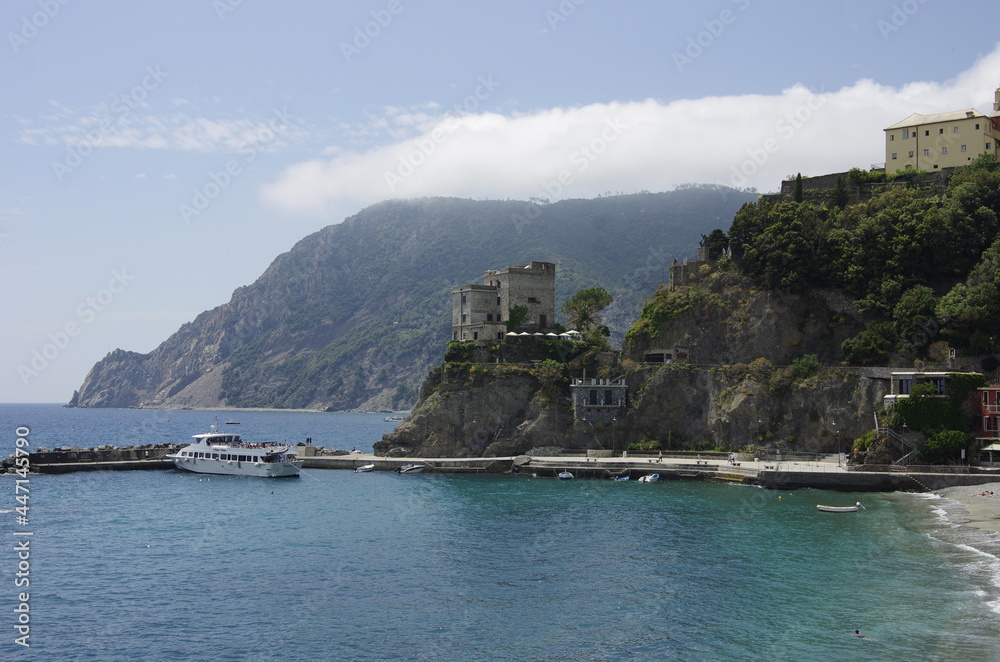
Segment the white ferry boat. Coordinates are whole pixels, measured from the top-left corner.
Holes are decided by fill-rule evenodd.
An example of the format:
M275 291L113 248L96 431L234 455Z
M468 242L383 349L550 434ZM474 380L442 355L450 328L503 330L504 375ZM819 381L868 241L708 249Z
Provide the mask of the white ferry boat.
M180 469L197 473L268 477L297 477L302 464L290 451L290 446L286 444L268 443L249 443L242 441L239 435L214 432L214 425L212 433L192 435L196 442L182 448L175 453L166 455Z

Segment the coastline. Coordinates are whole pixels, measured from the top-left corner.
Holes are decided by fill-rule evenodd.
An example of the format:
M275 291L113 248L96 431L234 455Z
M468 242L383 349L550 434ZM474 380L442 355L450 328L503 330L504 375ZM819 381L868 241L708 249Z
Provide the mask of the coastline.
M962 524L980 529L989 532L1000 533L1000 481L978 485L949 487L936 491L942 497L958 503L964 508L966 519ZM991 492L994 494L982 496L982 492Z

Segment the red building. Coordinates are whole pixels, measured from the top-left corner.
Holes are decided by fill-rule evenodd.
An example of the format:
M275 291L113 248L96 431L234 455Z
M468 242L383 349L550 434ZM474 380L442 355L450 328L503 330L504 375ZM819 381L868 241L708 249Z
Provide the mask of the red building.
M976 436L980 452L980 461L993 462L1000 458L1000 416L1000 385L992 385L978 389L979 397L979 412Z

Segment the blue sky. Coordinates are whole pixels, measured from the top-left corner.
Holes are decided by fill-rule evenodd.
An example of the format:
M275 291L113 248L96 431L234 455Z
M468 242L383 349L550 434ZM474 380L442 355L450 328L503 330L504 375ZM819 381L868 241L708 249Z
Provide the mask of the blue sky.
M13 0L0 6L0 78L7 93L0 97L0 307L0 402L66 402L94 363L116 348L148 352L200 312L228 301L233 289L253 282L274 258L304 236L385 198L438 195L480 198L589 197L611 191L667 190L692 181L771 189L789 173L821 174L884 161L882 129L908 115L974 107L989 114L1000 77L1000 55L992 20L994 3L929 0L806 3L747 0L676 2L383 0L346 3L245 0L149 1Z

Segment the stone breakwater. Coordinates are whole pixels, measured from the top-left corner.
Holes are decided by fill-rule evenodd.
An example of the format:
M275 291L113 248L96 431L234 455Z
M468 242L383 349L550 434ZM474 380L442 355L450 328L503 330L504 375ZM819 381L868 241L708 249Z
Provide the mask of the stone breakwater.
M127 447L116 447L109 445L87 448L58 448L51 450L41 447L36 451L29 454L29 465L32 472L39 473L65 473L77 471L111 470L166 469L173 467L173 462L164 458L166 454L176 451L180 446L167 444L141 445ZM14 456L12 455L0 462L3 472L8 473L14 471Z
M305 469L328 469L353 470L370 463L375 471L391 471L408 464L424 464L430 473L511 473L550 478L566 470L581 479L637 478L657 472L662 480L708 480L750 485L779 490L810 488L844 491L896 491L929 492L951 487L986 485L997 480L997 472L969 470L963 473L945 473L896 471L886 472L859 470L839 464L836 459L825 458L812 461L779 461L772 459L741 459L734 464L718 454L653 457L590 457L582 455L513 456L478 458L430 458L392 457L307 446L295 446ZM179 449L171 445L148 445L122 448L107 446L84 449L42 449L30 455L32 471L39 473L66 473L76 471L154 469L172 469L174 464L162 456ZM6 472L14 471L14 455L1 462Z

